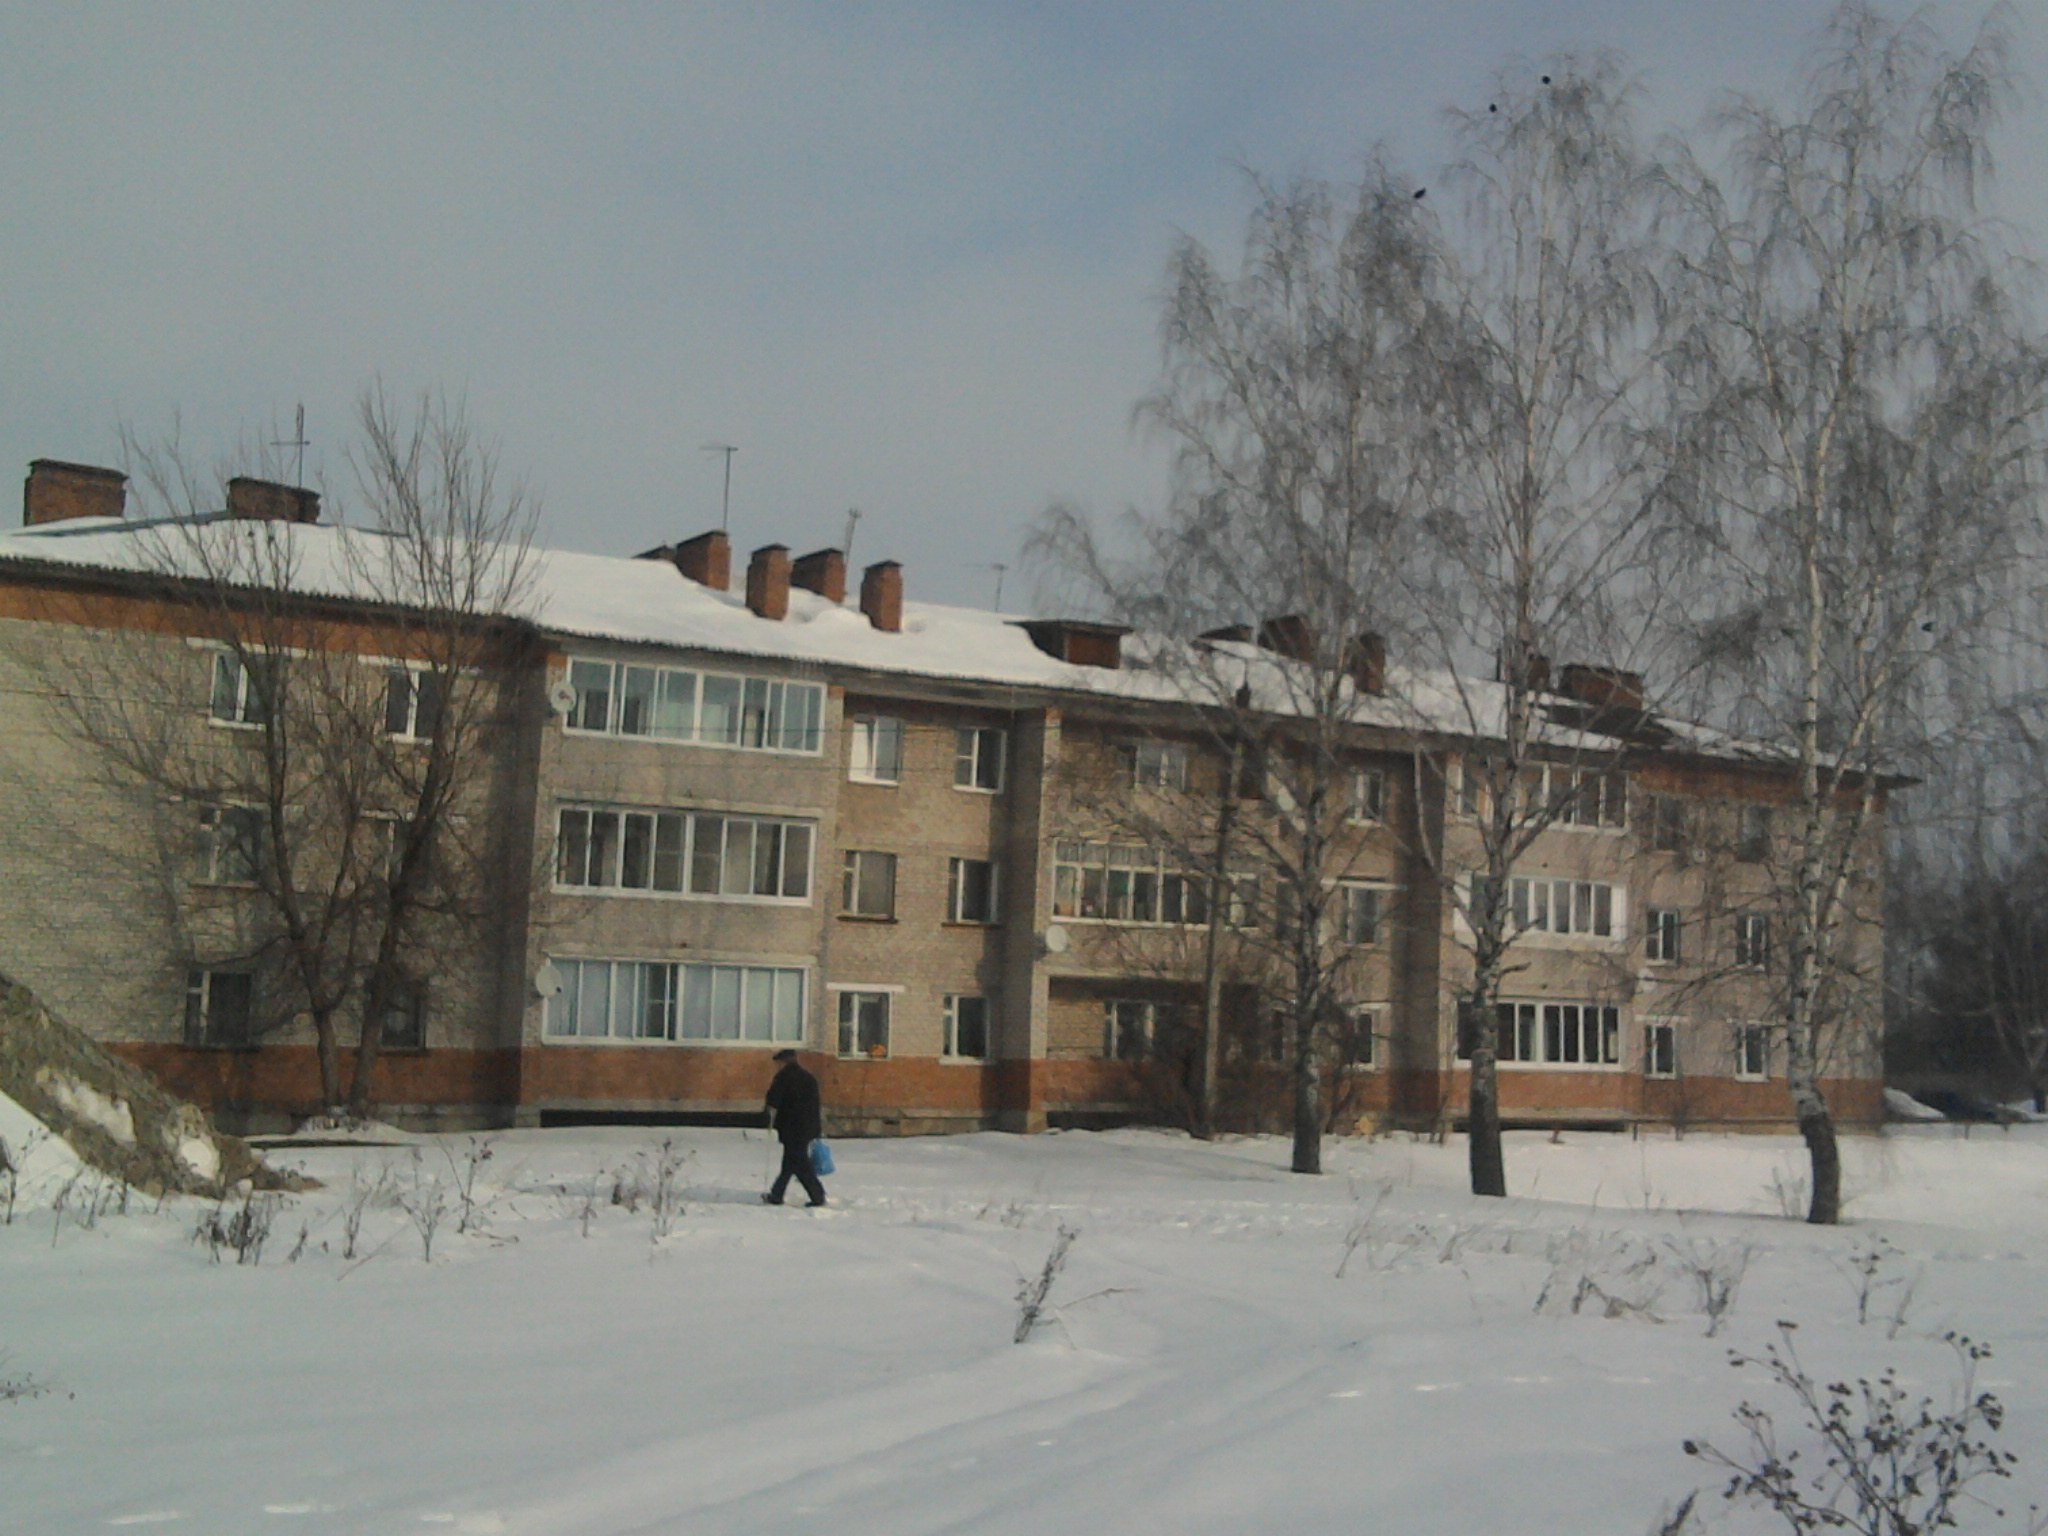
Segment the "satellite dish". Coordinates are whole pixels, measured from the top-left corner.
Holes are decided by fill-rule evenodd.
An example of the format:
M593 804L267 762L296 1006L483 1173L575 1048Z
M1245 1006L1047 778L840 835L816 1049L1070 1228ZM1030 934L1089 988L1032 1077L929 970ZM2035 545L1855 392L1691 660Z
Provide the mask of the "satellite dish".
M1045 932L1043 941L1045 951L1049 954L1061 954L1066 952L1069 947L1069 935L1063 927L1056 925L1050 925Z
M566 716L574 709L577 699L577 690L566 678L556 682L549 690L548 703L553 713L558 716Z
M553 998L563 991L565 983L562 972L550 962L544 961L535 972L532 983L535 994L542 998Z

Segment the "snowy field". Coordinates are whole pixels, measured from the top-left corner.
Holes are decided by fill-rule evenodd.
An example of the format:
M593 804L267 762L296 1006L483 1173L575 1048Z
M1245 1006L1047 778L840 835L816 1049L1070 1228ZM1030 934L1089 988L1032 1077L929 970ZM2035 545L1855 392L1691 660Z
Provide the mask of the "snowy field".
M1680 1448L1687 1436L1741 1444L1729 1413L1744 1396L1784 1410L1767 1382L1727 1365L1728 1348L1761 1349L1787 1318L1814 1373L1872 1374L1886 1365L1945 1404L1955 1376L1945 1328L1992 1343L1977 1384L2003 1398L2020 1475L1996 1491L2019 1512L2048 1487L2048 1129L1928 1126L1847 1144L1850 1225L1818 1231L1784 1215L1801 1197L1802 1155L1789 1138L1510 1136L1511 1200L1480 1203L1464 1193L1464 1146L1398 1138L1329 1144L1326 1177L1291 1177L1282 1141L1199 1142L1152 1131L840 1143L828 1210L758 1204L772 1149L758 1131L565 1130L274 1151L326 1187L279 1202L257 1263L193 1234L238 1212L187 1201L161 1207L68 1176L61 1149L43 1144L0 1234L0 1406L0 1529L44 1534L147 1526L196 1533L764 1533L1424 1533L1642 1536L1688 1489L1720 1483ZM1039 1276L1062 1228L1075 1234L1038 1329L1018 1346L1019 1283ZM1705 1498L1706 1531L1783 1529ZM1741 1277L1714 1337L1700 1279ZM1975 1510L1962 1529L2014 1529Z

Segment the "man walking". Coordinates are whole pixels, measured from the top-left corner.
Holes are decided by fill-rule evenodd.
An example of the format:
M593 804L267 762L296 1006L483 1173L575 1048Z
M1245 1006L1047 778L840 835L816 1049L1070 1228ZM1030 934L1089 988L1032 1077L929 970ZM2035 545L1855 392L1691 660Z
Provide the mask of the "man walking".
M804 1187L810 1207L825 1206L826 1194L812 1166L811 1144L822 1135L821 1093L817 1079L800 1065L795 1049L780 1050L773 1057L782 1066L766 1091L765 1110L769 1124L774 1128L782 1147L781 1169L770 1190L762 1196L764 1203L781 1206L792 1177Z

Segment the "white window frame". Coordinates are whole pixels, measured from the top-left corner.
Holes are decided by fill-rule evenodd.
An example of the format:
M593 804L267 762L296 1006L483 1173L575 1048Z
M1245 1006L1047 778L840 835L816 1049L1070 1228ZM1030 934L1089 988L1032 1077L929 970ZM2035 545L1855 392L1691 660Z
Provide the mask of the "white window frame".
M1059 920L1159 927L1198 927L1206 925L1209 876L1167 865L1162 851L1143 845L1081 839L1055 839L1053 852L1054 874L1051 915ZM1227 925L1240 928L1252 925L1257 893L1256 876L1246 871L1234 871L1229 878Z
M565 733L780 755L818 756L823 751L825 686L798 679L572 656L566 676L577 698L562 723ZM715 709L725 718L725 726L715 733L706 726ZM602 683L602 706L590 705ZM714 688L721 697L714 707Z
M962 726L956 728L954 787L965 793L999 794L1004 786L1007 731L1000 727L984 726Z
M267 826L262 808L243 803L229 802L202 806L198 811L203 857L197 883L234 888L256 888L261 884L265 862L269 855ZM239 838L226 831L230 820L242 820L252 835ZM229 862L239 847L247 855L247 868Z
M209 673L208 718L211 725L226 729L251 731L263 729L268 722L270 705L266 704L258 690L252 687L250 669L244 662L245 654L273 655L269 653L244 653L231 648L210 648L212 658ZM226 706L228 713L221 713L224 673L228 673L227 690L232 696Z
M837 989L837 1053L841 1058L873 1060L887 1059L890 1055L893 1000L891 992L883 989L845 987ZM862 1033L874 1020L861 1017L864 1008L879 1015L879 1041L872 1040L865 1047L861 1043Z
M945 996L942 1051L944 1059L960 1061L985 1061L991 1058L991 1040L993 1021L993 1009L989 998L984 994L949 993ZM978 1005L981 1016L979 1026L982 1038L982 1049L978 1052L963 1051L960 1046L963 1004Z
M1104 1000L1104 1033L1103 1056L1105 1060L1138 1063L1151 1058L1156 1040L1159 1004L1151 999L1112 998Z
M804 1045L807 1036L808 972L801 966L749 961L694 961L601 957L555 957L551 963L563 975L564 987L545 1004L542 1032L546 1044L743 1048ZM595 1002L604 1014L602 1020L587 1020L581 1016ZM564 1032L565 1020L576 1027Z
M254 974L250 971L228 967L189 966L186 973L183 1041L187 1046L203 1049L246 1049L256 1045L254 1022L255 1008ZM241 1029L237 1035L223 1036L216 1034L214 1017L218 990L217 983L224 979L235 979L243 984Z
M849 782L893 786L901 783L906 730L903 718L883 715L858 715L849 724Z
M1455 815L1463 819L1478 820L1486 810L1486 773L1484 761L1470 753L1459 757L1456 764L1457 779L1452 797Z
M1765 970L1769 967L1772 939L1770 915L1765 913L1746 912L1736 914L1735 922L1734 963L1738 968L1748 970Z
M395 740L422 741L431 740L431 729L423 734L419 728L426 685L430 680L442 690L438 708L444 719L448 708L448 676L422 663L391 662L385 665L385 689L382 733ZM392 729L394 701L401 683L405 689L401 727Z
M1649 1080L1663 1081L1674 1080L1680 1077L1677 1022L1667 1019L1651 1019L1644 1022L1643 1037L1642 1075ZM1659 1040L1663 1043L1662 1055L1667 1059L1659 1066Z
M1510 876L1509 921L1517 936L1539 934L1561 938L1617 942L1626 939L1626 888L1606 882L1577 880L1567 876L1515 876ZM1475 874L1475 883L1484 878Z
M1652 851L1683 855L1686 850L1688 814L1688 805L1684 797L1668 794L1651 795L1649 804L1650 844Z
M995 926L1000 920L1000 870L995 860L955 856L948 859L948 923L979 926ZM966 902L967 888L966 874L969 866L980 866L987 871L986 914L979 916L968 915Z
M1774 1048L1772 1025L1758 1023L1739 1023L1734 1025L1732 1042L1734 1062L1733 1076L1737 1081L1770 1081Z
M1347 784L1346 820L1351 825L1378 825L1385 820L1387 781L1386 770L1381 767L1354 766L1348 771Z
M1342 1070L1349 1072L1374 1072L1384 1067L1384 1037L1380 1025L1382 1004L1359 1004L1349 1008L1346 1013L1345 1051L1339 1064ZM1364 1048L1362 1055L1358 1049L1362 1041Z
M1133 743L1131 748L1132 788L1184 792L1188 788L1190 751L1185 743L1145 739Z
M1572 830L1620 833L1627 831L1631 794L1627 772L1619 768L1598 768L1547 762L1539 765L1542 775L1542 806L1556 810L1547 826ZM1588 817L1586 797L1590 791L1595 800Z
M1738 802L1735 856L1738 862L1753 864L1766 863L1770 860L1775 828L1774 808L1768 804L1753 802Z
M1647 910L1645 925L1645 956L1648 963L1659 965L1677 964L1682 961L1684 924L1682 911L1674 907L1652 907Z
M1337 916L1339 941L1345 945L1357 947L1375 946L1383 942L1387 911L1387 894L1391 888L1383 882L1357 881L1340 881L1337 887ZM1369 912L1362 936L1358 930L1360 925L1356 920L1361 906Z
M899 859L894 852L872 849L847 849L843 851L840 916L875 921L895 921L897 908ZM858 899L867 886L863 877L868 861L878 861L886 873L887 901L885 911L870 911L861 906Z
M557 892L662 900L710 901L808 907L815 884L816 824L809 821L679 808L630 807L575 802L558 804L554 888ZM757 890L761 838L774 843L772 891ZM662 872L673 858L676 885L662 884ZM728 889L735 872L743 872L747 890ZM715 890L698 883L708 869L715 875ZM635 845L639 846L639 872L628 863ZM581 821L580 844L573 828Z
M1623 1067L1621 1042L1622 1012L1620 1006L1575 999L1512 999L1497 1003L1497 1060L1503 1066L1552 1071L1617 1071ZM1594 1059L1586 1059L1589 1046Z
M380 1028L380 1049L388 1051L420 1051L426 1049L427 990L426 983L401 975L396 980L398 996L388 999L385 1018ZM401 1037L395 1039L390 1024L394 1015L405 1019L407 1027ZM364 976L360 988L363 1007L368 1008L368 977Z
M1532 820L1540 814L1549 816L1544 829L1619 834L1627 832L1634 792L1627 770L1617 767L1600 768L1546 761L1525 762L1519 770L1523 818ZM1484 763L1468 756L1460 760L1455 814L1472 820L1488 812ZM1585 809L1589 785L1594 798L1590 816Z

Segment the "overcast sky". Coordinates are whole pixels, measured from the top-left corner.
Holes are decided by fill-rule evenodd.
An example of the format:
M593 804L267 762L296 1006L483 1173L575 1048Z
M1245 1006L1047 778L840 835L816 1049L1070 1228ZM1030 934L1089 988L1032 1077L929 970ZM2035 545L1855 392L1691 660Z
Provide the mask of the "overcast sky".
M1777 91L1826 0L1434 0L1430 3L502 6L47 4L0 0L0 469L39 457L117 464L117 425L160 437L174 424L205 460L307 409L308 478L339 486L352 401L369 380L458 391L543 499L547 543L624 554L717 525L723 461L703 444L734 443L731 522L736 549L783 541L797 553L839 541L850 506L862 509L853 560L902 559L911 595L987 606L1032 517L1056 496L1109 512L1162 494L1162 456L1131 431L1129 410L1157 373L1156 317L1165 261L1177 230L1234 250L1248 203L1243 170L1349 176L1375 141L1422 174L1443 155L1442 109L1478 100L1508 57L1606 45L1630 57L1660 118L1687 121L1719 90ZM2032 94L2005 136L1998 204L2038 247L2047 245L2048 0L2024 0L2009 13ZM1983 10L1951 5L1932 14L1960 42ZM1013 570L1003 606L1029 601Z

